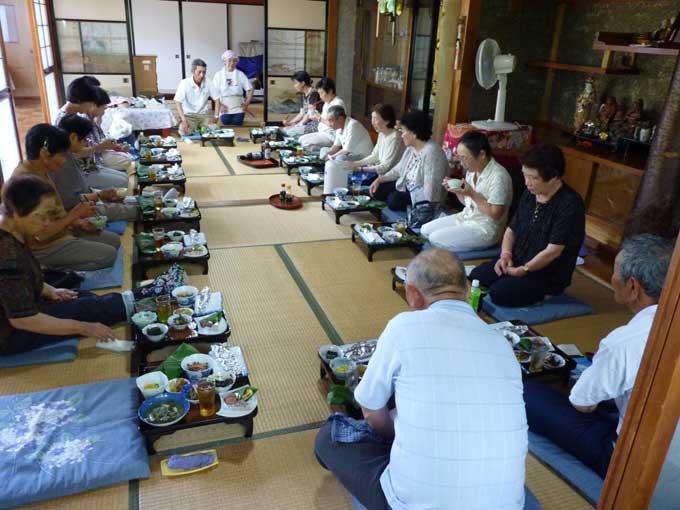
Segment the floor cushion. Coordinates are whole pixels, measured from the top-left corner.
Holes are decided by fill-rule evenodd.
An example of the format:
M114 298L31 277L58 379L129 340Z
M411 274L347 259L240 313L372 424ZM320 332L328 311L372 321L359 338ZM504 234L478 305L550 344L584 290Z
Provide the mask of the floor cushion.
M596 507L603 484L602 478L579 460L559 447L551 441L533 432L529 432L529 451L542 462L547 465L572 486L590 503Z
M59 388L41 392L0 397L0 471L3 475L3 489L0 493L0 508L6 508L64 496L135 479L149 477L150 471L145 443L138 427L137 411L139 404L139 396L134 379L119 379L103 382Z
M121 246L118 250L117 256L113 266L95 271L88 271L84 272L84 280L80 285L80 290L92 290L119 287L123 285L123 250Z
M487 259L491 259L499 257L501 250L500 246L495 246L490 248L477 250L461 251L455 252L459 259L463 261L470 260ZM429 242L426 242L423 246L423 250L431 249L435 247Z
M68 339L59 342L55 342L32 350L15 354L0 356L0 368L12 368L21 366L43 364L71 361L76 358L77 354L79 339Z
M518 320L530 325L539 324L572 317L591 314L593 310L591 306L569 295L564 294L551 297L540 303L525 307L504 307L494 304L489 294L482 299L482 310L490 315L499 321L505 321Z
M126 229L127 221L123 220L110 221L106 226L105 230L119 235L123 235Z

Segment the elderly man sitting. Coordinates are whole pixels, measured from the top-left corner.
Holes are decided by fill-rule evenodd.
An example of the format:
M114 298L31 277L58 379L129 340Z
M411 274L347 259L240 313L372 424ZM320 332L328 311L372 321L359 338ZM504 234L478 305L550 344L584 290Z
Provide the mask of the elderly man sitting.
M525 396L529 430L546 437L593 469L604 478L610 462L616 440L621 429L625 414L655 315L673 251L673 240L649 234L643 234L626 239L615 261L612 283L615 301L627 306L635 315L629 323L612 331L602 341L590 367L586 369L572 389L568 400L549 386L534 383L525 385ZM599 404L613 399L618 409L618 417L603 410Z
M334 188L347 185L347 178L353 169L350 162L362 159L371 154L373 146L369 133L360 122L348 116L343 106L336 105L328 108L327 117L327 124L336 131L335 140L325 157L327 161L325 166L324 193L331 193Z
M343 485L364 505L372 510L385 509L401 510L415 508L448 509L522 510L524 503L525 458L527 451L527 428L520 368L507 341L483 322L466 302L466 283L464 267L456 255L437 248L420 253L409 265L406 282L406 297L413 311L400 314L390 321L381 336L363 379L353 395L362 408L366 422L384 439L354 443L336 442L330 421L322 427L316 439L315 453L320 463L334 473ZM393 396L396 402L394 417L386 406Z
M191 66L192 76L184 79L180 82L174 97L177 107L177 111L180 117L179 134L183 136L195 133L197 129L200 125L207 125L210 119L209 113L210 107L209 103L211 90L210 84L206 78L207 64L202 59L193 59Z

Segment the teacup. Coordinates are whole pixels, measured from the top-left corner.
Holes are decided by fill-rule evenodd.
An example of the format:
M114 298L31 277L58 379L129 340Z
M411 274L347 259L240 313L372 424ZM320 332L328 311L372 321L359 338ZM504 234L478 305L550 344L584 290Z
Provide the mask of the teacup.
M449 188L454 189L458 189L462 187L464 181L460 179L454 178L447 180L447 184Z

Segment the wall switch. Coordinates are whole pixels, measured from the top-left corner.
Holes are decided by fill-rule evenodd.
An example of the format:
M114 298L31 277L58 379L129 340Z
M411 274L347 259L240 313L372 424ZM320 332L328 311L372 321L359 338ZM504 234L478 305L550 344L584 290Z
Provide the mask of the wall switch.
M129 78L123 77L125 78L122 78L123 83L129 83Z

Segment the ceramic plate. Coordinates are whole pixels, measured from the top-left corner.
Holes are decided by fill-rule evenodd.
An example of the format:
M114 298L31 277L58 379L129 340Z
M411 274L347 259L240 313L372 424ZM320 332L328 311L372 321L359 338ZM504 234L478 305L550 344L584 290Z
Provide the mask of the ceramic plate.
M198 258L205 257L208 253L208 249L203 245L196 245L191 248L185 248L183 255L189 258Z
M543 365L544 369L550 370L560 368L566 364L566 360L560 355L555 353L549 353L544 360L544 364Z
M394 273L396 277L402 281L406 281L407 268L402 266L398 266L394 268Z
M223 316L220 321L217 325L218 326L213 328L209 327L200 327L200 318L196 319L197 328L197 332L201 335L207 336L211 336L220 335L226 332L228 328L228 323Z
M179 216L183 218L194 218L199 216L199 212L195 210L193 211L185 211L181 213L180 214Z
M257 406L258 400L258 394L256 393L247 401L243 407L239 406L231 406L224 403L224 397L232 393L242 390L245 386L228 391L220 396L221 407L217 414L218 415L229 418L236 418L248 415L249 414L254 411Z

